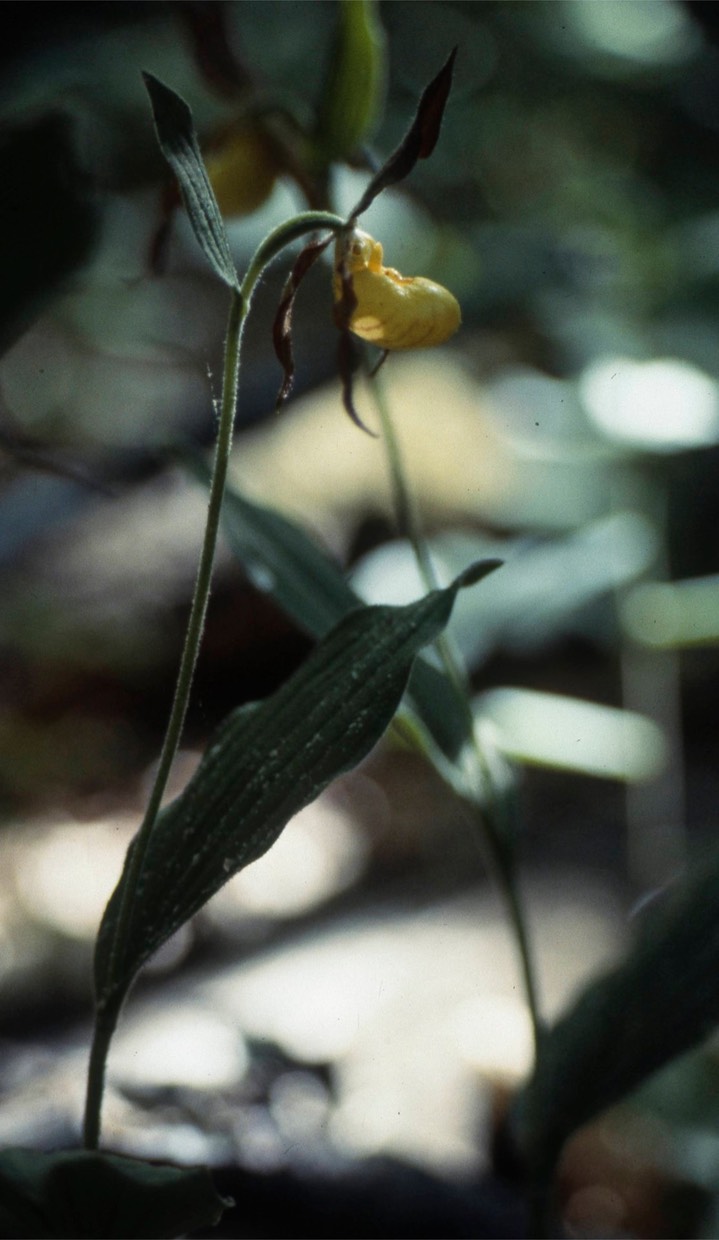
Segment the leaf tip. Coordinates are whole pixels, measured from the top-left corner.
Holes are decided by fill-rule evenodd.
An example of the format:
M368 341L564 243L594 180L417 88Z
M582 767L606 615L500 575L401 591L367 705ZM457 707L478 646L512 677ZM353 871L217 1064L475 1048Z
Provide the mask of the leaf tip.
M173 96L177 99L181 99L175 93L150 71L142 70L140 72L146 90L149 96L154 110L157 104L167 100ZM184 103L184 99L179 101Z
M476 584L503 565L504 561L498 558L488 558L475 562L462 572L456 580L456 585L459 590Z

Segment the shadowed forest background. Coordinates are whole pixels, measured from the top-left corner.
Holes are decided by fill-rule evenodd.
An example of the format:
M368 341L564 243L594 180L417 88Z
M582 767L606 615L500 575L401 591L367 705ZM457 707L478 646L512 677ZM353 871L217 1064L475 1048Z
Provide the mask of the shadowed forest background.
M387 42L386 100L364 159L314 180L286 116L309 126L332 55L336 4L232 3L5 4L0 11L0 957L0 1141L50 1150L77 1140L90 1016L92 939L143 809L173 689L202 531L205 494L184 461L212 444L227 301L174 202L139 73L154 73L189 101L207 158L242 119L267 121L283 155L257 147L242 172L256 192L226 224L241 271L264 233L320 193L345 212L406 129L419 93L456 44L456 77L437 149L402 186L381 195L362 221L394 268L442 281L462 303L463 328L444 349L389 357L383 373L418 510L439 577L447 581L471 560L499 555L505 566L459 602L449 631L471 670L478 725L520 786L522 878L545 1016L555 1018L584 984L623 955L635 931L692 860L717 844L719 653L719 29L714 6L669 0L393 1L376 7ZM137 987L110 1060L105 1139L127 1154L211 1165L238 1204L213 1234L232 1236L522 1236L527 1221L503 1118L530 1065L531 1041L512 940L463 805L421 760L389 739L292 822L270 854L234 879L150 964ZM316 264L295 308L296 391L279 417L273 413L280 376L271 327L287 268L270 271L253 305L243 357L232 486L302 524L368 602L406 602L423 592L409 543L397 533L382 443L353 426L341 407L329 264ZM568 1236L713 1237L719 1232L719 1060L713 1036L569 1140L560 1168L559 1199ZM269 695L306 658L313 641L275 602L271 575L223 541L174 792L189 778L214 727L231 708Z

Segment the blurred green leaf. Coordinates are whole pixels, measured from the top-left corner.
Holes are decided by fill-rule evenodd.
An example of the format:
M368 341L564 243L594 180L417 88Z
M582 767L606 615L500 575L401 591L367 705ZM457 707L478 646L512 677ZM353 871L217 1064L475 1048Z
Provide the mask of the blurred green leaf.
M0 1153L0 1235L25 1240L45 1240L51 1238L141 1237L171 1237L217 1223L224 1209L234 1203L218 1196L207 1169L157 1165L95 1151L76 1150L50 1153L10 1148Z
M122 876L104 913L96 947L95 978L99 1005L115 1003L125 992L142 964L238 871L265 854L292 816L313 800L335 777L357 765L384 733L398 707L417 651L438 636L449 618L458 590L479 580L488 570L482 563L463 573L447 590L437 591L406 607L359 607L334 627L295 674L264 702L239 708L223 722L183 794L161 813L152 832L135 891L128 934L116 945L118 919L135 842L130 847Z
M362 605L363 601L351 588L338 565L318 547L299 525L270 508L248 500L233 487L226 494L223 509L223 526L232 550L241 562L254 585L263 592L270 594L286 614L311 636L321 638L346 614ZM204 482L209 482L209 475L203 463Z
M666 763L666 743L663 732L654 721L634 711L555 693L507 686L493 688L481 695L474 703L476 720L489 722L500 750L515 761L575 771L598 778L640 782L658 778Z
M719 854L661 899L661 907L647 909L641 935L622 964L587 987L573 1007L545 1035L534 1077L521 1095L516 1114L518 1134L530 1166L540 1178L548 1176L566 1139L572 1132L634 1089L649 1076L707 1036L719 1020Z
M223 507L223 525L231 547L257 589L270 595L288 616L309 635L319 639L346 614L362 604L362 600L351 588L337 564L315 544L300 526L272 509L247 500L234 488L227 490ZM445 675L420 655L411 672L408 693L411 704L435 743L448 758L456 759L466 741L466 724L458 708L455 694ZM199 457L188 457L187 462L192 472L205 485L209 485L209 470ZM500 561L488 560L487 566L497 567Z
M638 1110L660 1118L670 1128L682 1130L703 1130L714 1134L719 1132L719 1061L711 1039L705 1045L701 1045L673 1061L654 1075L633 1095L632 1103ZM712 1168L719 1176L719 1166L714 1162Z
M338 26L319 106L314 140L316 149L324 164L351 156L367 137L380 110L385 86L385 36L378 18L375 0L340 0L338 7Z
M221 215L201 155L190 108L183 99L151 74L144 71L143 76L151 102L159 145L165 158L175 173L194 233L205 255L220 278L232 289L239 289L238 277Z

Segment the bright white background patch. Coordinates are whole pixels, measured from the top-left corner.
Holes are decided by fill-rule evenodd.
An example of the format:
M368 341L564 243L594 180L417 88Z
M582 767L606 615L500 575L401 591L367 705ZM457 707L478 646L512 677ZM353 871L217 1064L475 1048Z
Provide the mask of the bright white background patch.
M693 365L681 359L660 359L649 362L638 362L628 358L614 357L605 359L586 369L580 381L580 394L589 415L599 430L612 438L644 449L665 452L709 444L719 439L719 398L715 381Z

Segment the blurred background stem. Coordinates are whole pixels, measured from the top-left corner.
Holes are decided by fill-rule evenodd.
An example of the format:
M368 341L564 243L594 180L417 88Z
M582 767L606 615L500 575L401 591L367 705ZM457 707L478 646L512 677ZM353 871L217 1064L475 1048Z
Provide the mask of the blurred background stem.
M457 707L465 728L468 752L476 779L465 769L458 770L459 780L466 790L466 798L472 810L485 862L501 890L516 942L525 994L530 1014L536 1054L538 1050L541 1032L537 987L526 921L514 873L512 841L509 837L504 811L489 761L476 732L471 705L471 689L461 657L450 637L445 632L435 644L447 678L454 691ZM409 539L424 586L429 592L439 585L427 542L422 532L419 516L408 484L400 447L381 374L377 369L368 379L379 417L389 470L396 521L400 534Z

